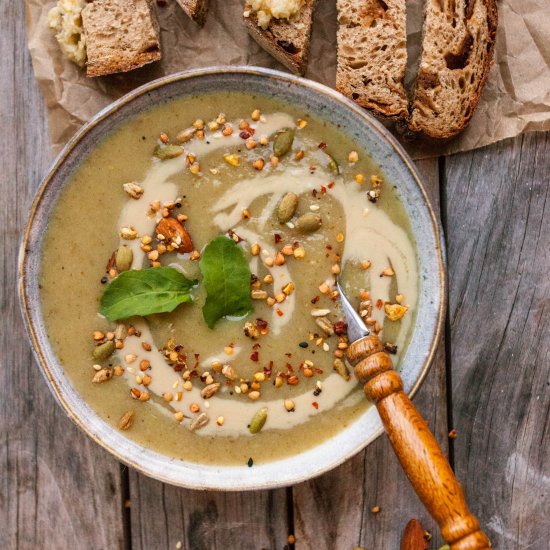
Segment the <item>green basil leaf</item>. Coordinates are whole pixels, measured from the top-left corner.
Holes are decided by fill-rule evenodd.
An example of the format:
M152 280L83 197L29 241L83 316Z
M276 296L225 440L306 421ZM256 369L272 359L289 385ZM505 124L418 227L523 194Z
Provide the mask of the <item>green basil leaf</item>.
M147 269L124 271L106 287L100 302L100 313L111 321L125 319L134 316L145 316L151 314L173 311L179 304L193 301L191 290L198 282L189 279L177 269L170 267L159 267Z
M226 316L242 316L251 312L253 308L250 293L250 286L251 274L249 266L243 252L233 240L221 235L209 243L204 249L200 262L200 266L203 277L203 283L207 293L206 301L203 307L203 316L208 326L212 328L219 319Z

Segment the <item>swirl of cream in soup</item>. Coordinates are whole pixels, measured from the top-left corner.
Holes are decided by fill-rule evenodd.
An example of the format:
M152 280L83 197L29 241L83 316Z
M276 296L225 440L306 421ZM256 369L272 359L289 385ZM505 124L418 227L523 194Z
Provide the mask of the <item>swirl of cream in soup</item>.
M331 190L331 196L340 203L345 213L345 243L342 261L361 261L368 256L375 265L393 265L398 287L405 296L413 309L417 300L417 272L414 249L405 231L391 220L388 214L377 208L371 208L364 192L355 185L345 185L337 179L337 184ZM317 169L313 176L306 166L286 168L283 172L241 180L233 185L211 207L212 220L222 233L234 228L248 243L258 242L264 254L274 257L276 250L262 235L262 230L284 194L291 191L297 194L308 192L315 186L319 187L335 177L322 169ZM250 436L246 423L259 408L268 406L269 414L263 430L286 429L305 422L318 412L311 407L311 391L293 397L296 406L294 414L289 415L281 404L281 399L250 401L232 398L224 394L229 388L223 387L218 394L206 401L201 398L200 389L194 386L191 391L184 391L185 399L160 405L151 401L150 405L167 414L186 411L190 402L202 403L212 419L222 415L225 419L223 435L213 421L196 433L201 435ZM144 206L156 200L163 202L172 201L177 195L177 187L170 179L185 168L184 156L153 164L140 185L145 191L139 201L129 199L119 217L119 227L133 226L140 236L154 233L157 220L146 216ZM147 391L160 396L181 390L183 379L166 362L162 354L154 349L144 357L141 341L153 342L153 338L146 319L140 319L134 325L141 333L141 339L129 337L119 355L134 354L150 361L152 379ZM356 382L353 377L347 382L334 372L323 381L323 392L315 398L324 412L339 403L352 404L363 397L359 391L351 394ZM223 147L242 144L238 134L221 139L221 134L215 134L209 145L199 141L192 141L185 150L199 156ZM274 113L265 117L266 122L258 122L251 125L260 134L271 135L283 128L295 126L293 119L288 114ZM365 271L365 286L370 287L372 294L389 301L390 279L382 276L372 270ZM292 314L296 306L295 297L292 293L280 306L284 316L273 314L270 320L271 334L276 336L284 325L292 321ZM241 212L255 200L264 196L268 198L254 230L242 224ZM142 268L145 255L137 238L135 241L120 241L132 248L134 255L132 269ZM270 269L276 285L278 280L292 280L287 264ZM396 343L401 350L412 322L412 316L405 316ZM225 350L220 349L201 361L207 371L214 360L223 360ZM135 386L135 369L126 366L124 377L130 386ZM373 317L383 326L384 312L373 308ZM254 273L259 257L252 257L251 268ZM237 345L233 351L233 359L237 358L242 350Z

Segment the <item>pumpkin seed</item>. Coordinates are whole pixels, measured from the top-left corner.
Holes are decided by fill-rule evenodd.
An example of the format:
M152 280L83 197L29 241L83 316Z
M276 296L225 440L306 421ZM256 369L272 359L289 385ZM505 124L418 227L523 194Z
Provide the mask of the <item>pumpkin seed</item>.
M175 158L183 154L183 150L180 146L176 145L171 145L161 146L157 145L154 150L153 155L161 160L165 160Z
M126 246L122 245L117 249L115 258L115 262L116 268L119 273L124 271L128 271L131 267L133 260L133 253L132 249Z
M321 217L316 214L308 213L299 217L296 221L295 227L299 232L304 233L311 233L319 229L322 223Z
M294 192L290 192L285 194L278 205L277 214L278 221L281 223L287 223L294 215L296 211L298 203L298 197Z
M249 425L249 429L250 433L255 434L261 431L266 422L268 413L268 409L265 407L258 410L254 415L251 420Z
M194 431L203 427L209 422L209 418L207 414L204 411L192 420L190 424L188 429L191 431Z
M273 151L275 156L280 158L290 151L293 143L294 137L294 130L287 129L282 131L277 134L274 140L273 147Z
M340 359L335 359L333 365L334 369L345 381L349 381L350 380L350 376L348 368L346 364Z
M131 428L132 427L135 415L134 411L129 411L123 415L119 421L118 426L119 430L125 431Z
M95 360L101 361L105 360L112 355L115 349L115 343L112 341L108 341L98 346L93 350L92 355Z
M329 169L333 172L337 174L339 174L339 166L336 160L330 154L326 153L329 159L328 166Z

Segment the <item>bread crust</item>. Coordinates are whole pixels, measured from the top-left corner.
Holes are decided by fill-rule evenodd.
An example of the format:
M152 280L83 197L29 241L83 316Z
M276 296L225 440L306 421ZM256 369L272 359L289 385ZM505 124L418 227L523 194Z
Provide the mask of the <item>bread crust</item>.
M487 54L483 63L482 73L474 92L469 98L468 105L459 125L449 126L445 129L432 128L425 120L413 120L415 109L419 108L419 92L421 96L423 91L421 80L423 76L420 68L415 86L415 93L410 110L410 115L406 123L401 129L409 140L420 135L435 141L445 141L454 137L466 127L470 121L478 104L491 67L494 60L494 48L496 40L496 34L498 23L498 12L495 0L479 0L486 6L487 36L485 47ZM470 0L472 4L468 6L467 19L473 10L474 0Z
M306 19L306 23L305 34L301 37L303 41L302 47L297 51L293 53L290 40L289 47L285 48L281 43L283 40L277 38L276 33L281 37L285 35L286 27L288 27L288 32L297 30L293 27L294 21L272 19L267 29L263 29L259 26L256 14L252 12L247 16L243 16L244 23L251 37L264 49L282 64L297 75L304 75L306 71L309 55L312 21L313 13L317 0L306 0L303 5L299 14L300 19Z
M198 25L202 27L205 24L208 12L209 7L208 0L176 0L180 6L191 19Z

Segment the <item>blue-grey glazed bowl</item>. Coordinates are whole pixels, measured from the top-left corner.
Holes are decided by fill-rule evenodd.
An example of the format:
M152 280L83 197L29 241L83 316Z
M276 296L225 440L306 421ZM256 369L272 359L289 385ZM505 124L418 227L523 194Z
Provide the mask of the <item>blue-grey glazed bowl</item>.
M80 129L59 155L41 185L33 204L21 247L19 262L19 290L23 315L36 357L51 390L65 411L87 434L121 461L145 474L169 483L190 488L224 490L266 489L297 483L330 470L355 454L377 438L383 431L376 409L372 407L346 429L316 447L289 458L255 466L205 466L168 457L129 440L121 432L104 422L82 399L70 383L47 338L39 297L39 278L43 239L51 213L61 192L75 169L105 134L118 128L131 118L163 102L186 96L215 91L232 91L276 97L341 126L347 134L364 147L394 185L409 217L418 252L420 288L415 328L410 344L399 365L405 388L411 396L417 391L429 368L443 325L445 302L445 270L441 229L412 161L391 134L377 121L354 103L330 88L305 79L267 69L234 66L209 68L170 75L138 88L101 111Z

